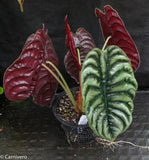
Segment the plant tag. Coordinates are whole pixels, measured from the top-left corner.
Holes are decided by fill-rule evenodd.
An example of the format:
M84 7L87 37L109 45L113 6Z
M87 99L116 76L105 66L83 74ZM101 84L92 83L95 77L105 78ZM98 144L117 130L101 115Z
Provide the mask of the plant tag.
M88 122L86 115L82 115L80 118L79 123L78 121L78 125L86 125Z

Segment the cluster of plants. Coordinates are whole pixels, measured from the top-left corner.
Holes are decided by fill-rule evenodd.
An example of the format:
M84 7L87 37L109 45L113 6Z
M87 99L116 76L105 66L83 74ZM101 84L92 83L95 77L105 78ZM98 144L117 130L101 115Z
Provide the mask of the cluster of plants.
M63 87L74 107L75 111L81 115L85 113L90 127L98 137L112 141L116 139L118 135L126 131L132 122L133 102L138 85L136 80L134 74L139 65L140 58L135 44L126 29L123 22L116 11L111 6L107 5L105 8L105 13L96 8L95 12L98 19L99 18L105 41L102 49L97 48L91 35L83 28L79 28L76 33L72 33L66 15L65 19L66 35L66 47L68 51L64 59L65 67L70 76L79 84L79 91L77 100L74 99L73 95L64 78L58 69L59 61L44 25L43 24L43 29L39 30L34 34L28 37L21 54L17 60L6 70L4 77L4 86L5 94L9 100L16 101L24 100L32 95L35 103L45 106L51 106L55 95L58 83Z

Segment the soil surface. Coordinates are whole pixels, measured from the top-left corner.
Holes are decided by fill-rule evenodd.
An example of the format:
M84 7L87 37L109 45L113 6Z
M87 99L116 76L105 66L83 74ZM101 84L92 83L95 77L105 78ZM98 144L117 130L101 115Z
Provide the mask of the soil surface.
M64 94L60 100L58 105L56 109L56 111L60 118L65 121L69 123L76 124L77 124L79 120L81 115L76 112L73 105L72 104L72 103L69 99L67 95L68 94ZM77 99L78 91L73 90L72 93L75 99L76 101Z

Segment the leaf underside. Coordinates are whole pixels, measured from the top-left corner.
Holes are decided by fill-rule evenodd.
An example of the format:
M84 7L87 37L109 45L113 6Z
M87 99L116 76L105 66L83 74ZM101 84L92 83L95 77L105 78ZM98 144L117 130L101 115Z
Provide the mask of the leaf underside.
M93 130L97 136L113 141L115 140L117 136L123 132L128 128L132 121L133 101L137 87L137 83L134 76L132 67L131 66L130 61L126 55L119 47L115 46L110 46L104 51L100 51L102 50L96 48L89 52L84 62L82 70L81 76L82 96L85 108L85 112L90 126Z
M50 106L52 102L57 86L57 82L54 78L45 68L41 66L42 63L46 63L46 61L50 61L58 67L58 60L56 55L51 41L44 27L43 30L39 30L35 33L37 34L32 34L27 40L24 47L22 52L18 59L6 70L4 77L4 87L7 98L13 101L25 100L27 98L32 95L34 98L34 102L40 105L45 105Z
M96 16L100 19L100 23L102 28L103 34L105 39L107 39L107 37L111 36L112 38L108 41L108 45L116 45L120 47L126 54L130 60L131 62L132 67L134 72L136 71L139 65L140 61L140 59L139 54L134 42L133 41L131 37L127 31L123 22L116 11L110 6L108 5L104 7L105 11L105 13L98 9L96 9Z
M74 35L72 32L71 35L72 36L75 48L76 50L78 47L80 54L81 63L82 65L85 58L89 51L90 51L94 48L95 48L94 40L93 39L91 35L83 28L79 28ZM75 79L78 84L79 82L79 71L80 71L76 66L72 56L70 50L68 50L68 51L65 57L64 61L67 72L71 75L71 77ZM68 40L66 39L66 47L69 49L69 47L67 42Z

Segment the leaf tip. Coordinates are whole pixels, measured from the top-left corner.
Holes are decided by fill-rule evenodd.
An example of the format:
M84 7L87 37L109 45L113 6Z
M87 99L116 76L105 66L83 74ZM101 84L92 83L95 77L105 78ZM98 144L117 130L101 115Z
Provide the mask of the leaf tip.
M115 10L109 5L105 5L104 8L105 11L110 9L111 10Z
M98 8L95 8L95 13L96 17L99 17L100 11Z
M66 24L68 17L68 16L66 13L65 20L64 20Z
M42 27L43 25L43 30L45 33L45 24L43 22Z
M65 20L65 25L67 36L70 31L70 27L68 23L68 16L66 14L65 18L64 22Z
M105 16L105 15L100 9L96 8L95 9L95 14L97 18L99 18L103 16Z

